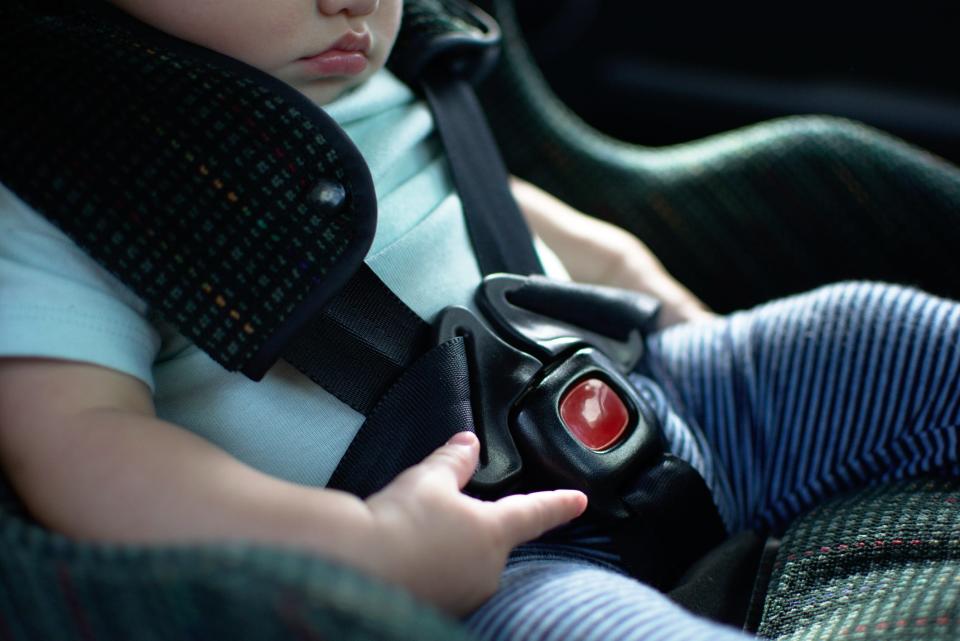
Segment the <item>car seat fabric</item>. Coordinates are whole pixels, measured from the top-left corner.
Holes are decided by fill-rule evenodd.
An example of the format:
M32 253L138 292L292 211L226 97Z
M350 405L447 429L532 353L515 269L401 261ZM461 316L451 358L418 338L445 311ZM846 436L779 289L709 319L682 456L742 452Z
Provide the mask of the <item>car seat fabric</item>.
M761 637L794 641L821 639L956 639L960 633L960 520L960 480L932 477L878 486L832 499L797 520L787 531L776 556L758 631Z
M548 86L525 43L511 0L482 0L478 2L500 22L504 44L500 62L479 92L509 168L572 206L631 230L649 245L670 272L718 312L731 311L842 279L872 279L916 285L938 295L960 298L960 263L953 258L959 242L960 170L941 159L870 127L833 117L798 115L679 145L653 149L615 140L591 128L561 103Z
M0 488L0 638L12 641L182 641L186 639L261 641L276 639L329 639L358 641L422 639L426 641L466 641L470 636L456 622L419 603L401 591L314 556L277 549L238 544L196 545L160 547L103 545L73 542L35 525L5 485Z

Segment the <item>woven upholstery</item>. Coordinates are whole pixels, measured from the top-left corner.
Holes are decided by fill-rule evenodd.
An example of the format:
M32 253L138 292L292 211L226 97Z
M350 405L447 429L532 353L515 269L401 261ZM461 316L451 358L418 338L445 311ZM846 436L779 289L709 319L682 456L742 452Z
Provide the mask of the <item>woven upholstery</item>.
M290 87L246 65L162 34L107 7L36 16L12 3L2 10L15 18L0 40L0 73L14 90L0 92L0 136L4 141L0 172L5 184L49 218L104 267L117 275L179 330L228 370L244 369L306 302L317 306L359 266L372 238L376 211L372 183L360 154L325 114ZM71 95L70 110L63 107L61 96Z
M178 641L193 639L233 641L312 640L319 639L364 641L418 639L440 641L455 641L468 638L459 625L414 601L405 594L368 579L351 570L316 558L279 550L236 545L199 546L160 548L78 544L47 532L29 521L4 487L0 504L0 637L6 641Z
M510 0L480 0L500 23L506 45L496 72L481 88L481 96L511 171L534 182L579 209L630 229L648 244L668 269L716 310L728 311L837 280L863 278L917 284L931 292L960 298L960 262L954 259L960 238L960 171L950 164L863 125L829 117L797 117L774 121L678 146L655 149L626 144L600 134L569 111L549 89L524 44Z
M797 520L786 533L776 559L759 632L761 636L792 641L823 639L879 640L892 639L957 639L960 635L960 480L933 478L885 485L836 498Z

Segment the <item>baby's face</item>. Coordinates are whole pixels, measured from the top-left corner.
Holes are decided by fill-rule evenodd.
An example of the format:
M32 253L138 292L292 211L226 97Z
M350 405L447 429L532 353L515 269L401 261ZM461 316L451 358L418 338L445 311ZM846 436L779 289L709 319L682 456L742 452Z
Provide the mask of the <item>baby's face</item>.
M395 40L399 26L403 0L111 0L114 4L143 21L170 34L217 51L250 64L286 82L320 104L330 102L347 89L360 84L383 66Z

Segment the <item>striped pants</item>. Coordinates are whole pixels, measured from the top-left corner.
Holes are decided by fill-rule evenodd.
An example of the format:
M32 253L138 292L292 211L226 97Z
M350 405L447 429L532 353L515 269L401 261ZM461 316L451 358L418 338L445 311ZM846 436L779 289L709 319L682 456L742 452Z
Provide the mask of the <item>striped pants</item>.
M872 283L841 283L698 325L674 327L650 337L647 366L673 409L662 417L671 450L686 459L704 475L728 529L780 530L796 515L829 495L858 484L900 478L935 470L959 473L957 440L960 423L960 305L913 289ZM519 549L503 574L500 591L466 621L468 626L482 640L709 640L750 638L744 633L691 615L658 592L625 575L603 551L603 536L593 541L573 538L564 545L534 545ZM634 382L642 386L646 379L637 375Z

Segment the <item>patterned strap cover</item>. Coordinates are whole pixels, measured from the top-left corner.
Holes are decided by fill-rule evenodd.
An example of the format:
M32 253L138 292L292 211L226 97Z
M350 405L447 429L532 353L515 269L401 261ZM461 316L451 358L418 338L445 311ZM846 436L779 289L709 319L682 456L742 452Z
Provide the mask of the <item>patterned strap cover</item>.
M351 276L369 248L376 223L375 196L367 167L352 143L326 114L290 87L245 64L159 32L102 3L45 0L41 2L13 2L0 7L0 73L6 89L0 93L0 180L51 220L104 267L111 271L224 367L257 379L275 362L284 345ZM400 74L418 73L435 51L487 51L492 38L472 12L449 0L408 1L403 28L391 63ZM469 55L462 58L478 65L487 55Z
M0 179L42 213L227 369L243 369L258 361L269 366L276 342L292 332L292 326L316 309L354 270L370 245L377 211L368 170L354 147L328 116L291 88L242 63L160 33L108 6L92 3L47 12L14 4L1 8L0 67L5 89L0 92Z

